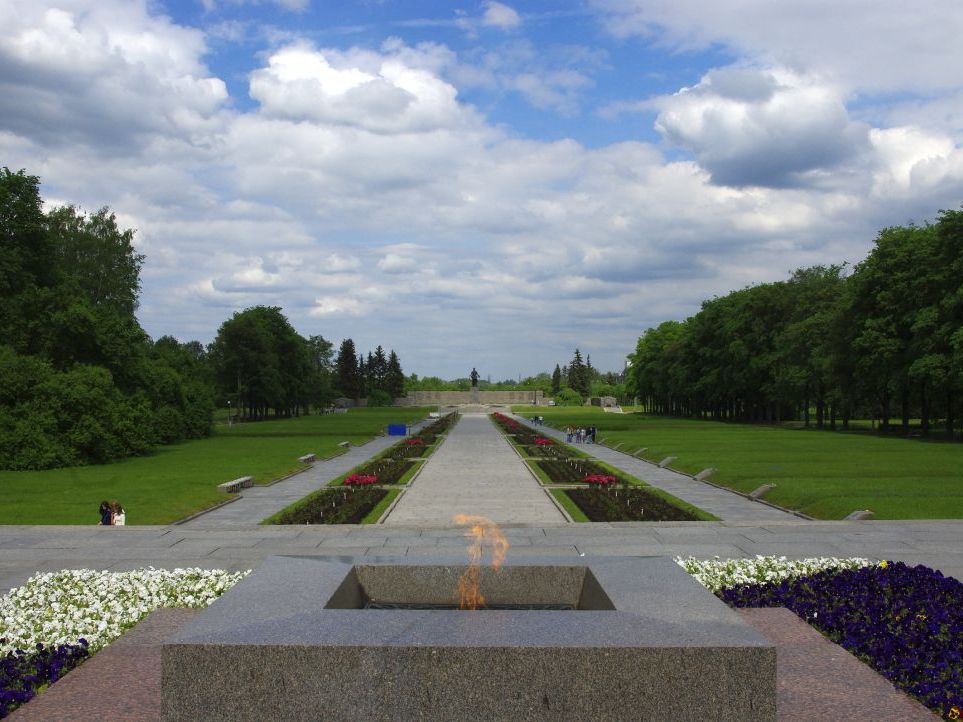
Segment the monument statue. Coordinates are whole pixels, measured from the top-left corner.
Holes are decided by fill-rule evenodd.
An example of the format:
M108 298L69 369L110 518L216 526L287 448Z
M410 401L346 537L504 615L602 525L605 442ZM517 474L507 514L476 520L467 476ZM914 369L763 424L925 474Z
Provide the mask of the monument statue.
M470 375L471 384L473 388L477 388L478 384L479 375L476 369L474 367Z

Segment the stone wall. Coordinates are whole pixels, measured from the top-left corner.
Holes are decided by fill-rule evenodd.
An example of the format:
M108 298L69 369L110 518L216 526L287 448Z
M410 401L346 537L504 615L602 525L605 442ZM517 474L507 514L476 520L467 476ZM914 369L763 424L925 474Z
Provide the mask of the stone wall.
M411 391L406 397L395 399L395 406L451 406L474 403L487 404L519 404L544 405L543 392L539 391L464 391Z

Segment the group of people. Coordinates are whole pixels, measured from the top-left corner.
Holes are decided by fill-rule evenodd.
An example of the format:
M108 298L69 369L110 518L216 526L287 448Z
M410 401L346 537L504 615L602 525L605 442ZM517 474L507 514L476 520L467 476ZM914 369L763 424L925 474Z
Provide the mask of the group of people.
M103 501L100 506L100 525L116 525L123 526L126 522L126 516L125 511L120 503L116 501Z
M587 427L574 427L570 425L566 428L566 439L567 443L590 443L594 444L596 440L597 428L595 425Z
M535 416L531 418L531 420L533 425L538 426L544 425L544 417L540 416Z

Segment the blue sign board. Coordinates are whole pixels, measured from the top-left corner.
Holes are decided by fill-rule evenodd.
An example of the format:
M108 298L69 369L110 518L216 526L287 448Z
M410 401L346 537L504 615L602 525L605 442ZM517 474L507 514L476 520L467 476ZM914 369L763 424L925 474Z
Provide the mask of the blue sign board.
M407 424L389 424L387 427L389 436L407 436Z

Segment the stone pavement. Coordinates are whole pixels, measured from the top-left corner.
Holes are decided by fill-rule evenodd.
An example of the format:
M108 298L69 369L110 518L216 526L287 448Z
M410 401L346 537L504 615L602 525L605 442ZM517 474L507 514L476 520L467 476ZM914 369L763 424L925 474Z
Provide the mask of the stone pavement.
M235 501L202 514L180 525L199 528L215 528L234 527L238 525L255 525L294 502L306 496L356 466L400 441L399 437L380 436L358 446L353 446L345 453L335 457L317 462L309 468L286 479L269 486L254 486L242 490ZM422 421L412 425L414 431L426 422Z
M694 479L686 475L673 471L599 444L578 444L573 446L607 464L663 490L725 521L786 521L799 518L794 515L721 488ZM565 442L565 432L546 426L532 426L528 419L512 414L514 419L536 429L538 433Z
M453 514L460 513L485 516L499 524L537 524L563 522L565 518L547 493L528 470L507 441L485 414L463 414L441 445L430 457L425 466L399 500L384 522L385 526L451 526Z
M341 525L285 526L244 525L233 528L207 529L187 527L13 526L0 526L0 593L24 582L33 572L80 568L123 570L152 566L162 568L197 566L204 568L251 569L272 554L329 555L340 557L387 557L433 555L467 555L463 528L441 527L404 527ZM796 521L785 522L626 522L622 523L511 525L503 527L511 545L508 554L564 558L582 555L654 555L738 558L772 554L796 558L816 556L860 556L925 564L963 580L963 521Z

